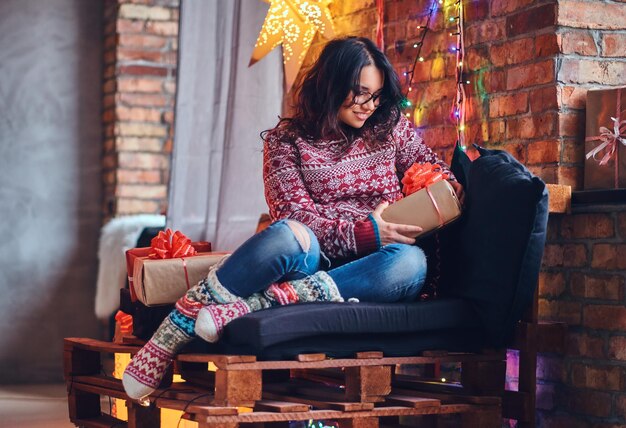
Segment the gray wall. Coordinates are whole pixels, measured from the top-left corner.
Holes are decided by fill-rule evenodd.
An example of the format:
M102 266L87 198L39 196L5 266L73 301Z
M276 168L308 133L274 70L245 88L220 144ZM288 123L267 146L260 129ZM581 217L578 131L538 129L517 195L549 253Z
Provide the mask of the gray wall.
M62 338L68 336L95 336L99 329L93 313L93 304L97 263L96 251L101 218L100 212L101 190L101 129L100 125L102 33L101 28L102 4L100 0L0 0L0 383L25 382L46 382L62 379Z

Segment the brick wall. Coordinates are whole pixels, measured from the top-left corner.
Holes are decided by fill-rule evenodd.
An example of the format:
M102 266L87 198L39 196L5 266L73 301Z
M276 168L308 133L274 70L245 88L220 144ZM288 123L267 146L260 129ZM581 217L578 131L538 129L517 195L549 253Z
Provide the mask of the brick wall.
M539 309L541 319L567 322L569 327L567 352L565 356L543 355L539 362L538 408L541 426L574 427L598 426L607 427L626 426L626 312L625 286L626 278L626 205L617 206L575 207L572 215L551 217L549 224L549 235L544 257L544 266L539 285Z
M104 185L103 211L106 218L125 214L142 213L159 213L165 211L167 203L167 191L172 143L177 64L179 0L107 0L105 4L104 23L103 127L104 131L103 177Z

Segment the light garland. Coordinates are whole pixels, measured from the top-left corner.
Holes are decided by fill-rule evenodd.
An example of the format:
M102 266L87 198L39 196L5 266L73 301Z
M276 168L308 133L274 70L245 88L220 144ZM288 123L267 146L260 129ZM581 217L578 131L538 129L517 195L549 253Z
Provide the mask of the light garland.
M464 59L465 55L464 38L464 26L463 7L462 0L456 0L455 5L457 8L456 15L448 18L448 21L456 23L456 29L449 32L449 36L456 37L454 45L450 47L450 52L456 54L456 66L455 71L456 93L455 99L451 111L451 120L455 123L457 132L457 139L462 149L465 150L465 111L466 102L465 89L464 85L471 83L467 79L464 72ZM421 53L425 38L430 28L430 23L435 12L437 10L438 4L443 6L444 0L434 1L430 8L426 24L417 26L417 30L422 30L418 40L412 46L417 50L411 70L403 73L408 80L407 90L401 107L404 110L410 109L413 105L409 99L409 95L413 90L413 80L417 63L425 60ZM411 117L411 111L405 111L406 117Z
M334 37L332 17L328 8L332 0L265 0L270 6L250 60L251 66L280 44L282 44L286 86L288 91L291 89L315 35L319 31L325 38L329 39Z

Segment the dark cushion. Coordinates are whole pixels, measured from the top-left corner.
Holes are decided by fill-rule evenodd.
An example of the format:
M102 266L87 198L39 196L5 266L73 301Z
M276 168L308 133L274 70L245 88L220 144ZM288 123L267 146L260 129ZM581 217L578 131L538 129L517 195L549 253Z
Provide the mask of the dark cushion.
M457 147L452 164L453 172L464 185L466 193L466 205L461 220L446 230L442 239L445 243L442 249L442 293L465 299L474 307L492 343L497 346L505 345L511 338L514 325L521 317L525 309L531 304L538 278L545 241L548 212L548 196L545 184L508 153L504 151L478 148L481 156L470 163L467 155Z
M205 350L229 353L246 353L268 358L290 358L299 353L322 352L334 357L349 356L359 351L379 350L388 355L408 355L427 349L442 349L467 350L468 345L473 347L483 345L474 337L480 334L480 322L471 305L462 299L449 298L447 299L406 304L348 303L313 303L271 308L249 314L230 323L226 328L217 348Z

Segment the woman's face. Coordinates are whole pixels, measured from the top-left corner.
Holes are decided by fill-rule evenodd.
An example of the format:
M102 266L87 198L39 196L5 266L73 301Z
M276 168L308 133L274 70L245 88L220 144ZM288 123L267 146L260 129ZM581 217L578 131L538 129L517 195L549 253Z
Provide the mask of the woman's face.
M373 65L368 65L362 68L359 81L360 91L359 93L350 92L339 109L338 114L338 119L345 124L354 128L361 128L369 117L373 114L380 102L379 96L383 88L384 80L382 72Z

